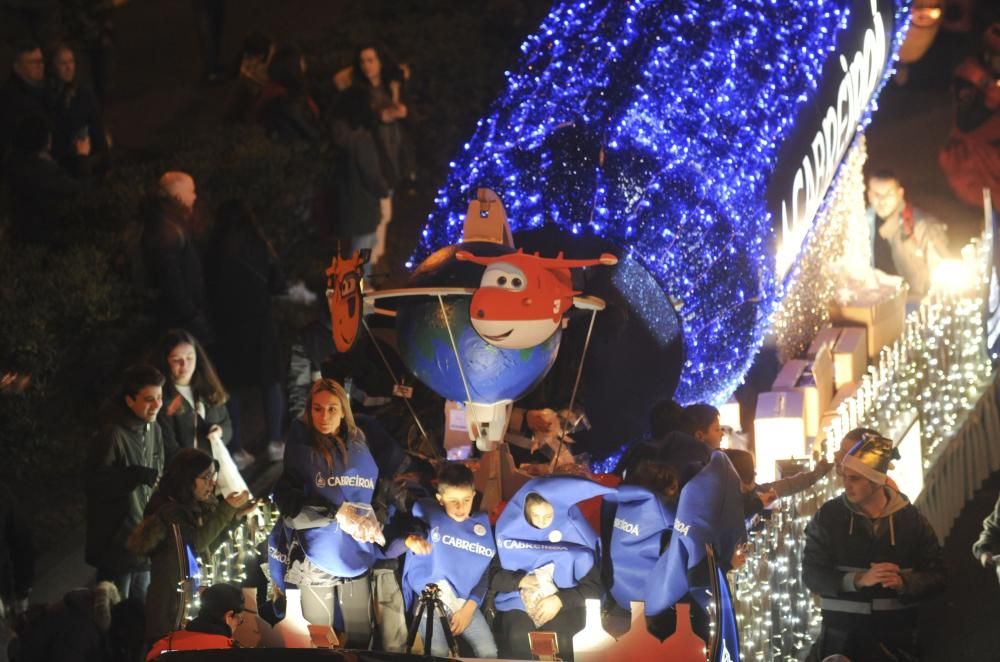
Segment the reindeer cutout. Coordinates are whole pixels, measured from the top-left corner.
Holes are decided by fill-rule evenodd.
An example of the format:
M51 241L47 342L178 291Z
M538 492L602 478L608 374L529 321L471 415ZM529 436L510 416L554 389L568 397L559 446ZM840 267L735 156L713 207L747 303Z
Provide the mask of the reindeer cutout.
M365 249L354 253L350 258L343 259L338 252L334 257L329 268L325 272L327 276L327 298L330 315L333 341L338 352L345 353L352 348L357 338L362 316L362 295L361 282L363 265L367 263L370 257L370 250Z

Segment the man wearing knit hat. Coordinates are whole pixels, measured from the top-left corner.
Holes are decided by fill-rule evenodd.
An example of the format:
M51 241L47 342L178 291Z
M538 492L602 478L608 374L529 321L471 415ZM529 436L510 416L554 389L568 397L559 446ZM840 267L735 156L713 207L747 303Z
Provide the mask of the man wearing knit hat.
M917 636L917 606L921 600L942 589L945 581L942 549L932 528L924 516L897 491L888 485L886 473L893 458L898 457L891 440L870 432L864 434L843 458L841 464L844 493L823 505L808 524L803 559L803 580L810 590L820 594L823 620L822 634L811 651L817 660L837 653L854 660L915 660L920 658Z

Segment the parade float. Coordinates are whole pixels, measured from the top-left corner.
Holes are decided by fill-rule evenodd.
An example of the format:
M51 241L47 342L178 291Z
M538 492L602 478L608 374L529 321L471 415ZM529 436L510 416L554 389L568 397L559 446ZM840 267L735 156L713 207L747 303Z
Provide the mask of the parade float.
M640 439L652 404L665 398L714 404L752 439L762 481L832 454L832 443L856 426L873 426L895 441L902 457L890 474L945 538L964 501L1000 463L1000 454L986 443L1000 428L993 374L1000 324L995 218L987 214L981 235L936 273L934 286L921 300L908 299L906 285L875 273L864 195L865 130L906 34L911 6L905 0L757 1L667 3L657 0L558 3L522 48L523 59L454 162L407 267L413 271L407 288L361 292L362 257L337 258L331 268L335 337L344 352L372 314L394 319L400 354L411 373L452 404L446 425L482 454L481 475L497 501L509 498L528 478L504 450L510 412L564 360L562 406L583 402L592 426L589 439L595 475L611 469L622 446ZM784 500L750 536L750 559L742 569L707 586L715 625L708 649L714 659L801 660L815 633L819 611L800 577L804 524L839 487L828 477L810 491ZM737 404L732 397L764 355L778 359L766 382ZM338 340L338 314L346 330Z

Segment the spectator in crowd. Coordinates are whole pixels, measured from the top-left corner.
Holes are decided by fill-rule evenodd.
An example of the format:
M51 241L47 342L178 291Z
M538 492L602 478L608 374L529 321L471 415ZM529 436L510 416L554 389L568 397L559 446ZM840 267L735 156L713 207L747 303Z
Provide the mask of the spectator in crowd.
M225 583L213 585L201 592L200 599L201 605L197 616L186 624L184 629L169 633L153 645L146 659L150 661L158 658L166 651L225 649L234 648L233 636L237 628L243 621L244 613L256 613L246 608L242 591L239 587Z
M44 87L45 73L45 63L41 47L34 41L19 41L14 44L14 56L11 73L0 89L0 158L4 157L10 148L14 137L22 122L28 118L45 118L49 111Z
M917 637L917 605L932 594L943 589L945 581L943 554L936 535L924 516L895 490L887 486L886 473L894 452L891 440L875 435L866 435L842 459L844 493L824 504L807 525L802 577L809 590L820 594L823 623L822 632L813 652L821 658L839 653L853 660L877 661L921 658Z
M953 78L953 92L956 106L954 124L947 142L939 152L939 162L955 195L964 202L978 208L983 206L983 187L991 190L994 209L1000 209L1000 22L994 22L983 32L981 53L965 58L956 68Z
M377 261L377 253L379 239L378 230L385 219L383 200L390 195L390 190L379 164L379 157L373 132L375 117L364 94L358 89L352 88L346 92L339 102L338 119L334 124L334 140L340 151L337 183L338 215L341 234L349 239L348 253L352 254L363 249L372 249L371 258L364 268L368 274Z
M192 7L196 18L199 43L202 53L204 76L205 81L211 83L220 82L224 77L225 73L221 63L221 53L225 13L225 0L192 0Z
M173 329L166 332L160 342L157 358L167 378L164 390L164 405L159 414L158 420L163 431L164 445L167 463L180 448L200 448L210 453L213 439L227 443L232 435L232 425L226 404L228 396L209 357L198 340L185 330Z
M151 580L146 602L146 641L152 642L177 629L183 621L177 617L183 613L183 600L192 596L178 592L178 584L185 582L185 589L197 589L197 567L192 567L195 555L206 560L229 526L235 521L249 501L249 494L245 492L231 494L220 500L215 496L218 464L209 454L199 449L184 448L173 457L146 509L145 517L128 539L128 548L133 554L151 557ZM178 553L178 549L186 550L182 559Z
M65 170L72 172L76 166L78 154L76 142L88 137L91 146L90 159L95 169L101 163L106 168L108 157L108 144L100 105L94 92L88 87L79 83L74 52L67 44L59 44L53 53L50 62L48 84L49 99L53 121L52 155Z
M920 297L928 291L933 270L947 255L947 227L906 200L905 191L896 175L889 170L877 170L868 177L867 195L869 206L867 212L873 249L873 266L887 274L900 276L909 286L911 296Z
M35 553L32 533L24 512L7 483L0 482L0 596L4 612L18 614L22 613L27 609L29 596L34 582L35 568Z
M214 232L207 254L207 280L218 340L216 347L216 364L230 391L229 409L233 427L230 449L238 466L249 464L254 458L243 449L243 440L240 434L243 394L249 388L259 388L263 402L268 442L280 442L282 438L284 401L280 381L283 374L277 327L272 310L271 297L286 292L287 286L275 251L265 237L249 205L241 200L228 200L218 210Z
M368 648L372 633L370 572L378 554L373 543L381 538L381 524L386 521L387 511L375 496L389 481L378 481L379 470L366 444L364 435L355 424L348 397L339 383L323 378L312 386L304 418L293 421L285 451L284 470L275 488L274 498L282 515L295 521L297 545L290 551L283 582L301 588L303 614L309 622L320 625L343 623L348 648ZM369 504L379 508L378 521L360 513Z
M376 241L372 248L371 266L376 265L385 253L387 228L392 218L392 192L404 178L413 178L412 166L404 161L405 149L405 136L401 122L408 116L408 110L403 98L405 70L396 63L385 48L374 44L368 44L356 49L350 78L352 91L364 100L374 115L374 124L370 128L375 139L380 170L388 190L380 199L380 219L376 232Z
M49 605L35 605L18 619L15 625L16 636L7 649L9 662L94 662L122 659L115 655L119 651L112 626L114 620L118 620L125 605L117 588L112 582L104 581L91 588L77 588L66 593L60 600Z
M322 135L319 120L319 108L309 93L305 79L306 62L302 53L297 47L287 46L279 49L274 53L268 68L268 81L264 86L257 100L256 115L270 137L279 142L288 144L317 142Z
M105 103L112 89L113 81L112 77L115 61L115 48L116 36L114 26L114 16L117 10L130 0L100 0L102 1L74 2L68 7L65 17L69 25L69 33L74 36L74 41L80 44L80 55L89 62L89 70L96 94L101 103Z
M239 74L234 82L225 114L225 119L230 122L248 123L252 121L254 108L269 80L268 69L276 51L276 43L267 35L260 32L253 32L245 39L241 56Z
M47 119L39 115L26 117L21 122L5 167L9 176L12 213L12 236L16 241L60 245L70 243L66 233L72 226L72 206L90 186L90 137L80 137L73 140L73 173L67 172L53 159L50 150L52 143L52 131Z
M193 242L194 220L194 208L197 197L194 179L185 172L169 171L160 178L158 194L151 199L145 213L141 242L144 266L151 284L159 293L156 314L162 328L187 328L203 345L212 345L214 335L208 311L201 260Z
M163 375L150 365L132 366L126 371L118 401L112 405L107 424L93 442L86 474L87 517L86 548L86 561L97 568L98 580L113 580L123 598L135 597L144 600L149 582L149 564L147 559L128 550L125 543L140 521L164 466L164 455L162 434L156 419L162 404Z

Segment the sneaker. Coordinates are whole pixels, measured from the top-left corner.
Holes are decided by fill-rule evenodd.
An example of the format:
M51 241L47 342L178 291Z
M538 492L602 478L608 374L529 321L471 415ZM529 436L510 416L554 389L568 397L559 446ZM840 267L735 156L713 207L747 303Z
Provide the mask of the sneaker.
M239 470L242 471L254 463L255 459L253 455L242 449L232 452L232 459Z
M278 462L283 460L285 448L285 441L271 441L268 445L268 455L271 462Z

